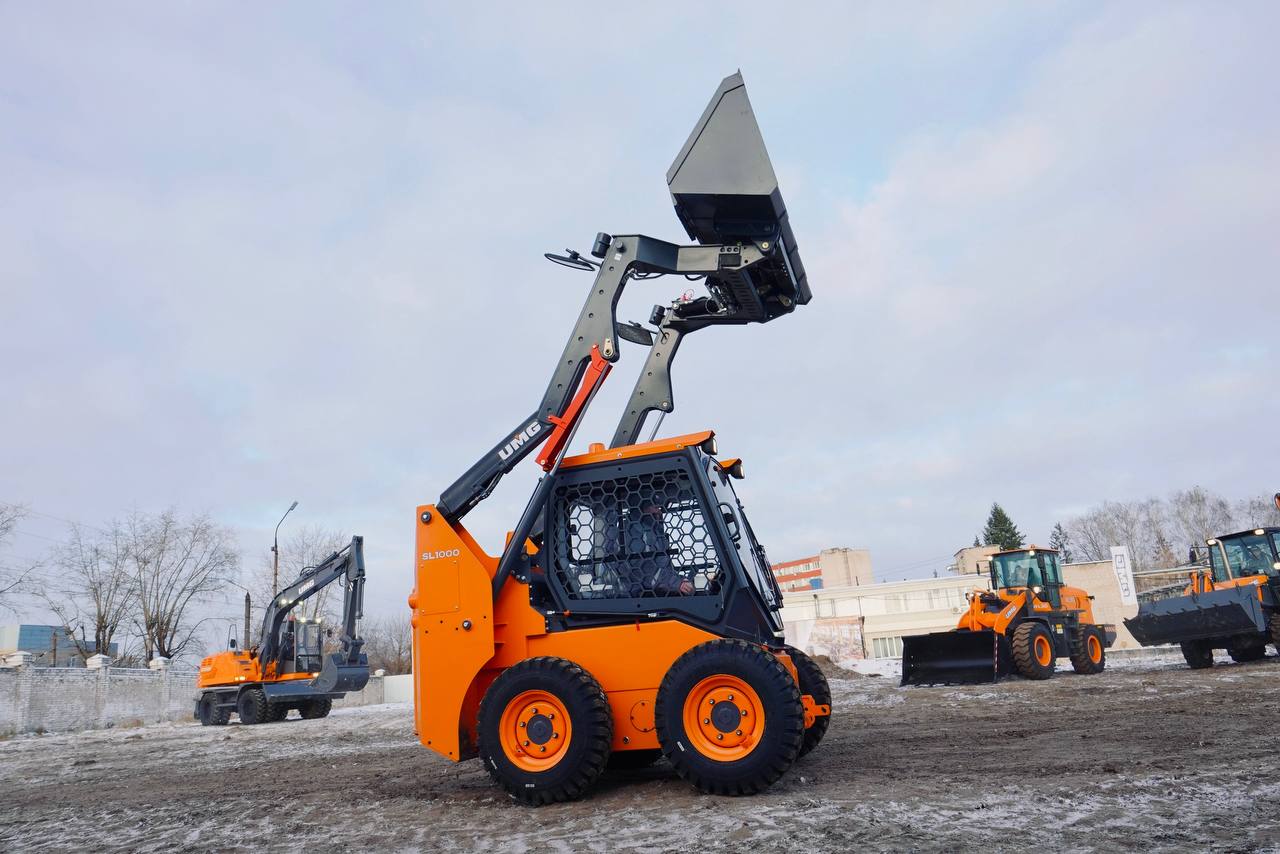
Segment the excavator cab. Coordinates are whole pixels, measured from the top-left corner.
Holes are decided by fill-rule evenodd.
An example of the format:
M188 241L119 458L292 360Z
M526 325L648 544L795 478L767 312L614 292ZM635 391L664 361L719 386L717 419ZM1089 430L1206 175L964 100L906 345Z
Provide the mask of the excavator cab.
M323 665L322 656L323 633L320 618L309 619L303 617L286 621L281 646L283 656L282 667L284 673L318 673Z

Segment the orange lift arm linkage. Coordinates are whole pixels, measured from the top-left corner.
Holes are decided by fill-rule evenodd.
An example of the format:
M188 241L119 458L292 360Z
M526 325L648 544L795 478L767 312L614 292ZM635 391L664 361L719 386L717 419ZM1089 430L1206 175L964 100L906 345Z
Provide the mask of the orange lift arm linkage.
M585 410L587 405L607 377L613 365L601 356L598 346L593 345L587 370L576 394L562 416L551 416L547 419L554 425L551 433L538 457L537 462L545 472L551 471L567 445L578 422Z

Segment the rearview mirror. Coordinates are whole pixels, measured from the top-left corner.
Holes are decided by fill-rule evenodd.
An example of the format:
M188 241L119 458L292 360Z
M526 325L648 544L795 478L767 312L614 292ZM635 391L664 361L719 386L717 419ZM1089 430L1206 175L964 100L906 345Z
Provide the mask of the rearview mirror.
M234 650L237 648L237 642L235 638L229 638L229 649Z

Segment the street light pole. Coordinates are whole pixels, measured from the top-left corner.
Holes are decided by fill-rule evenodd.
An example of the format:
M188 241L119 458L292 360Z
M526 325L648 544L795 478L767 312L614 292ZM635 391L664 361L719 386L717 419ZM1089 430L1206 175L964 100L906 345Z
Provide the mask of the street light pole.
M278 540L278 531L285 518L299 505L295 499L277 524L273 538L273 598L278 592L278 575L279 563Z

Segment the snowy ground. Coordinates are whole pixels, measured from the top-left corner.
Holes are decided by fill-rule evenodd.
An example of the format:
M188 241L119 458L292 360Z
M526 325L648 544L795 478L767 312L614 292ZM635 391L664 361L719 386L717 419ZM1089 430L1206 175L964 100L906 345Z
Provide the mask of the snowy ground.
M405 705L336 710L329 719L249 727L204 728L180 724L63 735L26 736L0 742L0 851L342 850L651 851L1010 850L1279 850L1280 842L1280 746L1271 735L1280 703L1280 662L1273 660L1193 672L1178 664L1128 664L1092 678L1063 673L1045 683L1010 680L995 686L900 689L893 678L862 676L834 681L836 716L825 742L769 792L751 799L700 796L661 765L647 771L610 774L587 801L533 810L518 806L494 789L476 762L452 765L417 745Z

